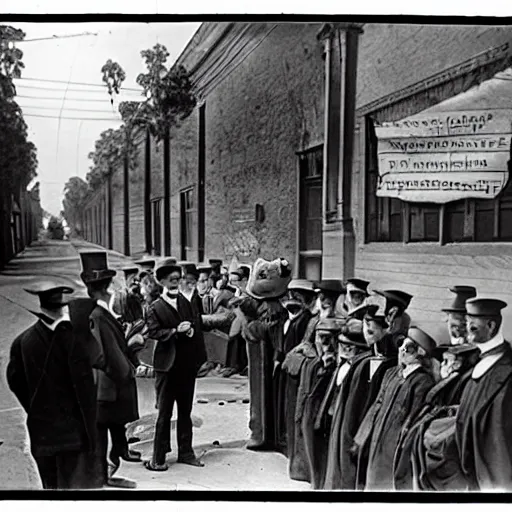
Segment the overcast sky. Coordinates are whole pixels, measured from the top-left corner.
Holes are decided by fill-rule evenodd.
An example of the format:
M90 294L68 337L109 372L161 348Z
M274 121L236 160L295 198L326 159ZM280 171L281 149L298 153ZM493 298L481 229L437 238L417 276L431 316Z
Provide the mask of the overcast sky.
M199 23L65 23L61 24L39 23L11 23L14 27L22 29L26 34L26 42L18 44L24 53L23 60L25 66L21 80L16 80L17 100L22 108L29 130L29 137L37 147L39 165L37 178L41 183L42 207L51 213L58 214L62 208L61 204L64 184L72 176L77 175L84 178L89 169L88 153L93 150L95 141L103 130L120 126L117 104L112 108L106 87L101 87L101 67L109 58L120 63L127 75L123 86L137 91L127 91L120 96L119 100L143 98L135 81L138 73L146 71L139 51L152 47L157 43L165 44L170 54L168 64L175 61L199 26ZM73 37L61 37L86 33L96 34ZM97 85L77 85L72 82Z

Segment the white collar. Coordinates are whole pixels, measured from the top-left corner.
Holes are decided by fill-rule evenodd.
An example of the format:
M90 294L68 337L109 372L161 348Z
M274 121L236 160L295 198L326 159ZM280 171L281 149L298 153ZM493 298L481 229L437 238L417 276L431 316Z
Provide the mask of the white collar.
M41 320L45 326L51 330L51 331L55 331L56 327L62 322L65 321L69 322L71 321L69 316L68 313L64 313L63 315L50 324L46 322L42 319Z
M102 300L97 300L97 304L101 307L105 309L107 311L116 319L122 318L120 317L122 316L117 314L113 311L113 307L114 295L112 294L109 299L109 303L106 302Z
M169 290L168 289L164 287L161 297L163 300L175 309L177 309L177 294L176 297L172 298L168 295Z
M350 361L346 360L339 368L336 379L336 384L339 388L342 385L350 369L351 365Z
M483 343L478 343L477 345L481 353L484 354L489 351L497 347L503 343L505 342L504 338L501 327L498 332L495 337L494 337L488 341Z
M422 365L418 363L416 363L416 364L408 366L403 370L402 369L402 374L404 379L407 379L407 377L420 368L422 368Z
M180 293L185 297L190 303L195 291L194 289L192 292L186 292L182 290L180 290Z

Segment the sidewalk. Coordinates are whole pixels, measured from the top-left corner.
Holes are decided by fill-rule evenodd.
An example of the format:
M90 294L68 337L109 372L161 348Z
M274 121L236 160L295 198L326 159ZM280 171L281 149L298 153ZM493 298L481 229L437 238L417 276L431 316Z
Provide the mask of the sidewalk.
M280 454L251 452L244 448L249 435L248 422L249 406L247 402L249 393L247 377L222 378L218 377L206 377L197 381L193 411L194 437L194 448L206 465L203 469L172 463L177 459L174 450L169 456L170 470L163 473L148 472L141 463L122 463L118 475L136 479L139 489L194 490L310 490L309 484L291 481L287 475L287 459ZM25 414L8 388L5 378L10 346L15 337L35 321L35 317L24 309L35 306L35 298L23 291L22 287L44 275L53 275L75 287L79 296L86 292L79 278L80 268L79 250L95 250L101 247L81 241L65 242L45 241L33 244L14 259L0 275L0 309L2 313L2 328L0 332L0 440L5 441L0 447L0 489L39 489L40 484L34 462L29 453L25 425ZM154 405L154 380L141 378L138 382L140 420L131 426L129 430L142 440L132 447L141 450L144 459L150 457L156 416ZM132 259L108 250L109 265L117 269L132 263ZM175 420L172 425L172 442L175 450Z

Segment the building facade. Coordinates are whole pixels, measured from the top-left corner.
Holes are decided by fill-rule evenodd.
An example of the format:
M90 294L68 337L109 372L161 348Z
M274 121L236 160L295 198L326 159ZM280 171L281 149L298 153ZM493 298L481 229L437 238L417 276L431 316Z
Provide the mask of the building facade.
M412 116L435 116L444 112L503 111L512 105L510 66L512 31L510 27L379 24L220 23L203 23L178 60L190 72L199 100L198 108L171 134L168 156L163 143L140 144L140 160L129 172L129 253L136 255L148 249L154 254L164 255L166 238L164 172L166 157L169 165L170 231L170 253L180 259L200 260L211 256L250 262L259 256L267 258L282 256L294 262L295 274L309 278L365 276L375 288L399 288L412 293L411 313L415 321L441 340L446 336L440 310L450 299L449 286L460 284L475 285L480 294L501 298L511 303L511 313L506 315L505 333L512 330L512 191L506 186L495 199L468 197L441 203L426 198L426 203L381 194L382 162L389 160L382 152L378 134L384 123L396 123ZM112 175L110 208L106 183L84 210L87 239L123 252L126 243L122 169ZM150 166L151 222L144 222L145 169ZM508 176L501 157L501 167L494 169ZM108 236L111 211L112 244ZM145 236L150 228L150 248ZM413 156L420 163L427 157Z

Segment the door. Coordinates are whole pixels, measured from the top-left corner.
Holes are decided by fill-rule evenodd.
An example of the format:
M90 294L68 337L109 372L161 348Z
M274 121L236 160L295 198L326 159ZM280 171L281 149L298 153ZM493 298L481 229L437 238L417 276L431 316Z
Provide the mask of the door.
M299 277L314 281L320 281L322 274L322 194L323 154L323 145L299 155L300 188L299 193Z

